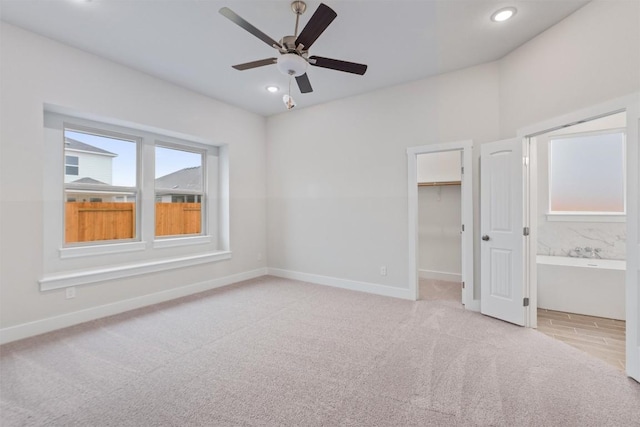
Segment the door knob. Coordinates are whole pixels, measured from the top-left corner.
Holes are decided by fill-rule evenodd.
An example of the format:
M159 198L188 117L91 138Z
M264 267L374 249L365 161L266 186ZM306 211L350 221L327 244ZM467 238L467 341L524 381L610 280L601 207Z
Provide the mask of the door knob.
M487 235L483 235L482 238L483 241L489 241L490 239L491 238Z

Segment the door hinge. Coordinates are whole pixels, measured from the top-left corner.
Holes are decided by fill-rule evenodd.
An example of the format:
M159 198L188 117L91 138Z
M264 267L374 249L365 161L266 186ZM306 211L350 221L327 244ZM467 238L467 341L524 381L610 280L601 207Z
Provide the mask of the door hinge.
M461 226L461 231L465 232L463 231L465 231L465 227L463 223Z
M525 307L529 306L529 298L527 297L523 299L523 306Z
M463 280L462 285L462 289L465 289L465 283Z
M461 173L463 176L464 172L464 167L461 167Z
M530 165L529 164L529 157L527 156L525 157L523 157L523 164L526 166Z
M524 227L523 231L523 235L525 236L529 236L530 232L530 228L528 227Z

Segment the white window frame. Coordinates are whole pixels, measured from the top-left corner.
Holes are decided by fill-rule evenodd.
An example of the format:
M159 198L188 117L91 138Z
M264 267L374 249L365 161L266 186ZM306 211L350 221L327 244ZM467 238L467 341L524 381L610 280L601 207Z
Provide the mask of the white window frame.
M196 244L210 243L215 238L214 233L210 234L211 224L216 223L216 212L211 203L210 187L215 186L216 180L216 176L209 173L212 167L207 147L193 142L183 141L178 142L165 137L155 140L154 147L154 162L155 160L155 148L159 147L198 153L202 154L202 166L203 187L202 192L190 191L178 191L178 193L188 195L201 195L201 232L198 236L193 234L185 235L155 236L155 228L154 233L153 248L163 248ZM153 192L154 208L154 226L155 224L155 203L156 197L155 178L154 180Z
M549 166L548 171L548 198L547 205L549 210L546 215L547 221L554 222L626 222L627 201L626 162L627 157L626 128L614 128L602 130L555 135L549 138L548 161ZM551 175L552 167L552 152L551 145L553 139L563 139L575 137L616 134L621 133L623 137L623 155L621 167L623 168L623 186L624 208L624 212L582 211L551 211L552 189L552 179Z
M133 238L129 239L105 240L67 243L63 237L62 250L92 246L99 246L140 241L141 206L140 201L141 166L142 162L141 156L143 139L138 135L134 135L134 132L127 132L129 129L121 129L114 131L112 127L108 126L111 129L103 128L101 123L96 126L88 126L80 124L72 118L66 118L62 124L63 138L63 146L64 144L64 133L67 131L89 134L110 138L125 140L135 144L136 158L136 185L133 187L126 187L109 185L108 190L124 193L133 193L135 202L135 226ZM64 183L63 190L63 200L66 200L66 194L68 189L74 189L80 192L85 192L93 194L105 190L103 186L91 184L86 184ZM65 169L62 177L63 181L66 173L66 155L65 157ZM72 253L80 254L82 250L77 250ZM64 214L63 228L66 222L66 218ZM86 253L93 255L94 250Z
M112 119L105 119L46 104L44 110L44 162L43 177L44 205L43 226L44 232L43 247L44 271L39 283L42 291L107 281L115 279L231 259L229 236L229 176L228 147L224 144L217 144L202 138ZM140 137L137 174L138 191L136 201L137 216L136 221L136 239L132 241L124 240L91 242L70 246L64 244L65 159L64 154L64 128L76 130L91 129L92 133L105 134L112 132L123 135ZM156 144L204 152L203 166L206 171L205 196L202 218L202 235L155 236L155 177L154 168Z

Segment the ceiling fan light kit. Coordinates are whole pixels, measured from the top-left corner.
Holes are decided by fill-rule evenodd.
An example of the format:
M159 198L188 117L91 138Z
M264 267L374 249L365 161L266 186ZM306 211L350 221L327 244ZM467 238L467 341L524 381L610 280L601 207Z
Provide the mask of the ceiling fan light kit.
M321 3L298 36L299 17L305 12L307 7L304 1L297 0L291 3L291 9L296 16L294 35L285 36L276 41L261 31L227 7L221 8L219 12L224 16L265 43L279 52L280 56L276 58L269 58L231 66L237 70L242 71L259 67L276 64L280 72L291 78L295 77L300 93L309 93L313 90L307 74L307 69L309 65L360 75L364 75L367 69L367 65L316 56L309 57L308 51L312 45L338 15L327 5ZM294 105L287 101L292 99L289 93L288 100L284 102L290 110Z
M277 66L280 71L284 74L290 76L296 77L300 76L305 73L308 65L308 62L302 57L293 53L288 53L281 56L277 59Z

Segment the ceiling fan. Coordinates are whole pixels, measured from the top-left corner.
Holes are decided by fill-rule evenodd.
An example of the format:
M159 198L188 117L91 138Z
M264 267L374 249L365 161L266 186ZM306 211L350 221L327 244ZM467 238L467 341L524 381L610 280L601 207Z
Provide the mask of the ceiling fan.
M337 16L336 12L322 2L298 36L299 17L306 11L306 3L302 1L293 1L290 6L296 17L294 35L284 36L280 41L276 41L261 31L225 6L219 10L221 14L259 39L280 52L279 56L231 66L235 69L241 71L269 65L276 64L282 73L295 78L301 93L309 93L313 91L312 87L306 72L308 64L319 67L361 75L364 75L367 69L367 65L317 56L308 56L308 50L317 39Z

